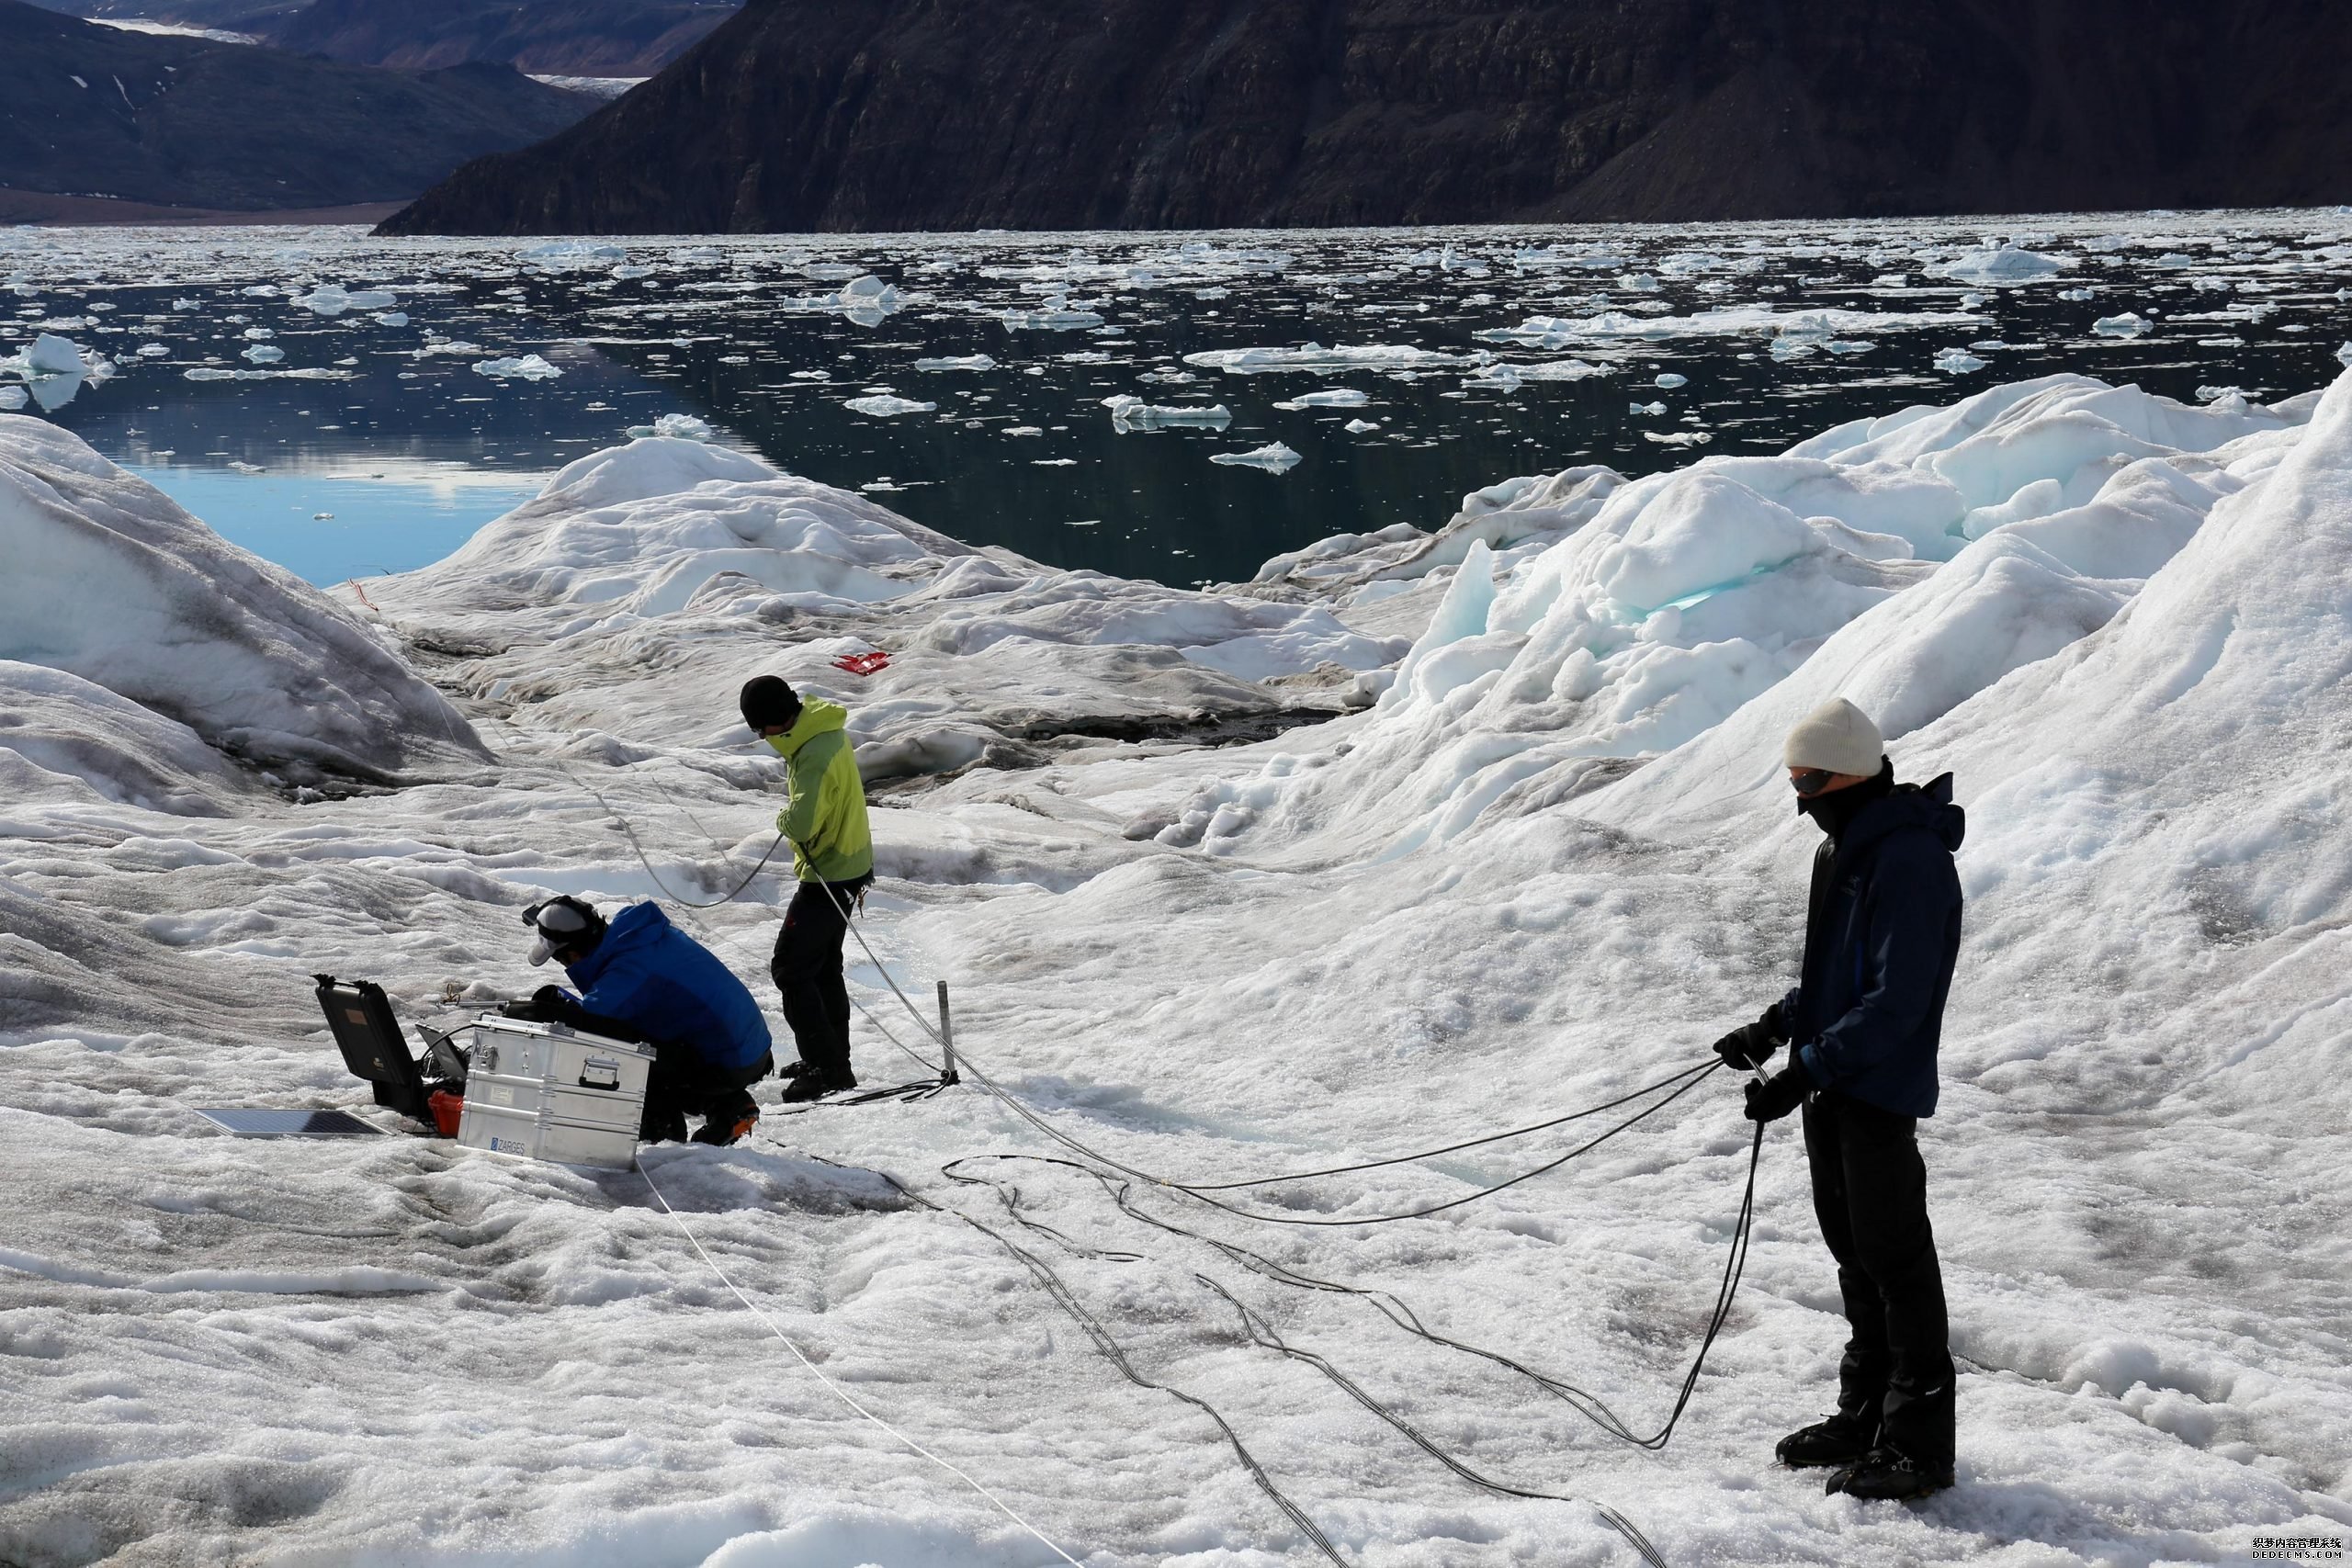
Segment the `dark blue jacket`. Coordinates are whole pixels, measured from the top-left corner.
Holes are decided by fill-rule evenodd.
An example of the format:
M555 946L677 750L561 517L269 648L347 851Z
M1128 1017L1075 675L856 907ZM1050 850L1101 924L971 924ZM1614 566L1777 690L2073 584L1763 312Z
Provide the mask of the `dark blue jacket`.
M1962 896L1952 857L1964 833L1964 813L1951 803L1951 779L1947 774L1924 786L1903 786L1862 807L1837 840L1826 840L1817 855L1801 980L1781 1003L1784 1027L1814 1084L1901 1115L1928 1118L1937 1105L1940 1023L1956 962L1962 926Z
M656 904L647 902L629 906L613 919L602 942L567 974L581 992L580 1006L585 1012L624 1021L650 1043L683 1045L712 1067L744 1068L772 1054L769 1030L751 992L713 953L673 926Z

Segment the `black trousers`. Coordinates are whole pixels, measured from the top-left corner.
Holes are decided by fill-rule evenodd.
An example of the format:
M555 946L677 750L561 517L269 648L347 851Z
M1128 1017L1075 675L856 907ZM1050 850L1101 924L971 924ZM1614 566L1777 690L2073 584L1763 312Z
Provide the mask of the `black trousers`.
M1840 1369L1839 1412L1878 1424L1880 1442L1894 1446L1924 1468L1949 1468L1955 1452L1954 1371L1949 1350L1946 1304L1926 1202L1924 1166L1916 1141L1916 1121L1829 1091L1814 1094L1804 1110L1803 1122L1818 1222L1836 1263L1850 1335Z
M781 995L783 1011L802 1061L809 1070L838 1077L850 1077L850 1003L843 976L843 948L847 929L845 913L874 879L869 875L837 883L801 882L789 904L771 964L771 975Z
M682 1141L685 1138L684 1117L691 1115L732 1123L753 1102L748 1088L774 1072L773 1056L764 1056L741 1068L716 1068L681 1045L658 1046L658 1055L648 1077L646 1100L639 1135L643 1142Z

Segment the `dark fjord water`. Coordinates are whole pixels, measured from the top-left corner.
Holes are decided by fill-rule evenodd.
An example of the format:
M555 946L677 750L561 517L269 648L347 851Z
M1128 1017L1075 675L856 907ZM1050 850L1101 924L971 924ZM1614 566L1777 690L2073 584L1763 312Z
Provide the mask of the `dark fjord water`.
M321 582L435 560L567 462L671 414L800 475L854 489L942 531L1059 564L1185 583L1247 579L1266 558L1335 533L1442 525L1465 492L1512 476L1599 462L1640 474L1715 454L1770 453L1839 422L2066 370L2197 400L2233 389L2260 399L2308 390L2338 374L2352 289L2352 216L2337 211L2074 217L2026 220L1254 233L786 237L553 243L372 242L350 231L17 231L0 236L0 355L51 332L119 367L48 415L174 494L225 535ZM1164 409L1227 409L1223 427L1115 419L1104 400L1125 396ZM1288 468L1216 461L1278 445L1298 456Z

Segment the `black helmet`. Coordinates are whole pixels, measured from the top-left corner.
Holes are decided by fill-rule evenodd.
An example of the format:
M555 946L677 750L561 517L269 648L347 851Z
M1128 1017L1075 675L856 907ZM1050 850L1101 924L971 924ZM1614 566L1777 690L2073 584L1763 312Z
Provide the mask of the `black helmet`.
M557 953L569 950L591 951L602 941L608 924L591 904L571 896L561 896L529 907L523 913L524 922L534 930L538 938L526 956L533 966L542 965Z
M741 690L739 704L745 723L756 732L774 728L788 728L797 721L802 707L801 700L786 682L776 676L763 675L752 679Z

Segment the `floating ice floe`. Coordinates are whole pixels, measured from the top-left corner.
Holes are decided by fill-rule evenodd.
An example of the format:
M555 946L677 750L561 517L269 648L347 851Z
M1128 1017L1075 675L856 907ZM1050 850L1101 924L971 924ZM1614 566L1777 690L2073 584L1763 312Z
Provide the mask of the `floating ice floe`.
M396 296L390 291L372 289L348 290L336 285L322 285L307 294L296 296L291 302L322 317L336 317L354 310L373 311L389 310L398 303Z
M1881 312L1834 308L1785 311L1760 304L1725 306L1684 316L1645 316L1613 310L1580 319L1534 315L1515 327L1480 330L1475 337L1551 350L1579 343L1632 340L1663 341L1680 337L1772 333L1779 337L1819 340L1848 332L1915 330L1974 324L1983 319L1969 311Z
M999 321L1009 330L1073 331L1094 328L1104 324L1104 319L1100 313L1087 309L1071 307L1064 297L1053 297L1034 308L1012 308L1000 312Z
M888 393L876 393L843 400L843 406L852 412L876 418L890 418L910 413L935 412L938 405L934 402L907 399Z
M801 297L780 302L779 309L807 312L837 312L856 325L876 326L887 317L907 308L911 299L894 286L873 275L860 275L850 279L832 294Z
M542 380L554 378L563 374L560 368L536 353L518 356L504 356L477 363L471 367L478 374L497 378L514 378L528 380Z
M1936 354L1933 362L1934 368L1946 374L1965 374L1983 369L1985 364L1984 360L1963 349L1947 348Z
M114 366L104 355L85 352L74 342L45 331L17 354L0 359L0 378L14 376L23 384L9 388L17 394L6 406L21 407L28 399L45 412L53 412L71 402L86 383L104 380L114 373Z
M1248 466L1276 473L1285 472L1302 460L1301 455L1279 441L1244 453L1218 453L1210 457L1211 463L1227 466Z
M1346 432L1352 434L1363 434L1380 428L1379 423L1358 418L1348 421L1342 427Z
M2119 315L2101 318L2093 322L2092 330L2095 335L2122 339L2135 338L2145 334L2151 328L2153 322L2135 312L2126 312Z
M2064 270L2068 264L2063 259L2005 243L1998 246L1969 252L1932 270L1942 276L1977 283L2011 284L2035 281L2052 276Z
M275 364L285 359L285 350L274 344L257 343L250 345L243 351L242 356L257 366Z
M912 363L915 370L926 372L965 371L983 372L996 368L998 363L986 353L965 356L934 357L918 358Z
M1688 378L1679 374L1668 372L1658 374L1654 379L1654 385L1662 389L1678 389L1687 384Z
M401 327L410 324L411 318L407 312L396 310L375 313L370 319L379 324L389 327Z
M1635 416L1663 416L1668 411L1667 405L1661 401L1654 401L1645 404L1637 402L1629 404L1629 413Z
M673 412L659 416L651 424L628 427L625 433L634 440L651 437L705 442L715 441L717 433L707 422L694 416Z
M1293 412L1315 408L1342 408L1362 407L1369 402L1369 395L1360 389L1339 388L1311 391L1272 404L1273 408Z
M1231 413L1223 403L1204 408L1153 405L1132 394L1121 394L1102 400L1100 404L1109 411L1114 427L1118 432L1148 431L1168 426L1194 426L1223 430L1231 423Z
M551 272L608 268L612 264L625 260L628 253L624 247L582 240L567 240L538 244L514 253L513 260L526 265Z
M413 351L413 356L420 360L431 357L464 357L484 353L482 346L472 342L461 340L447 340L429 343Z
M1465 363L1466 356L1403 345L1371 345L1328 348L1312 343L1287 348L1261 347L1204 351L1183 355L1185 364L1236 374L1283 372L1413 369Z

